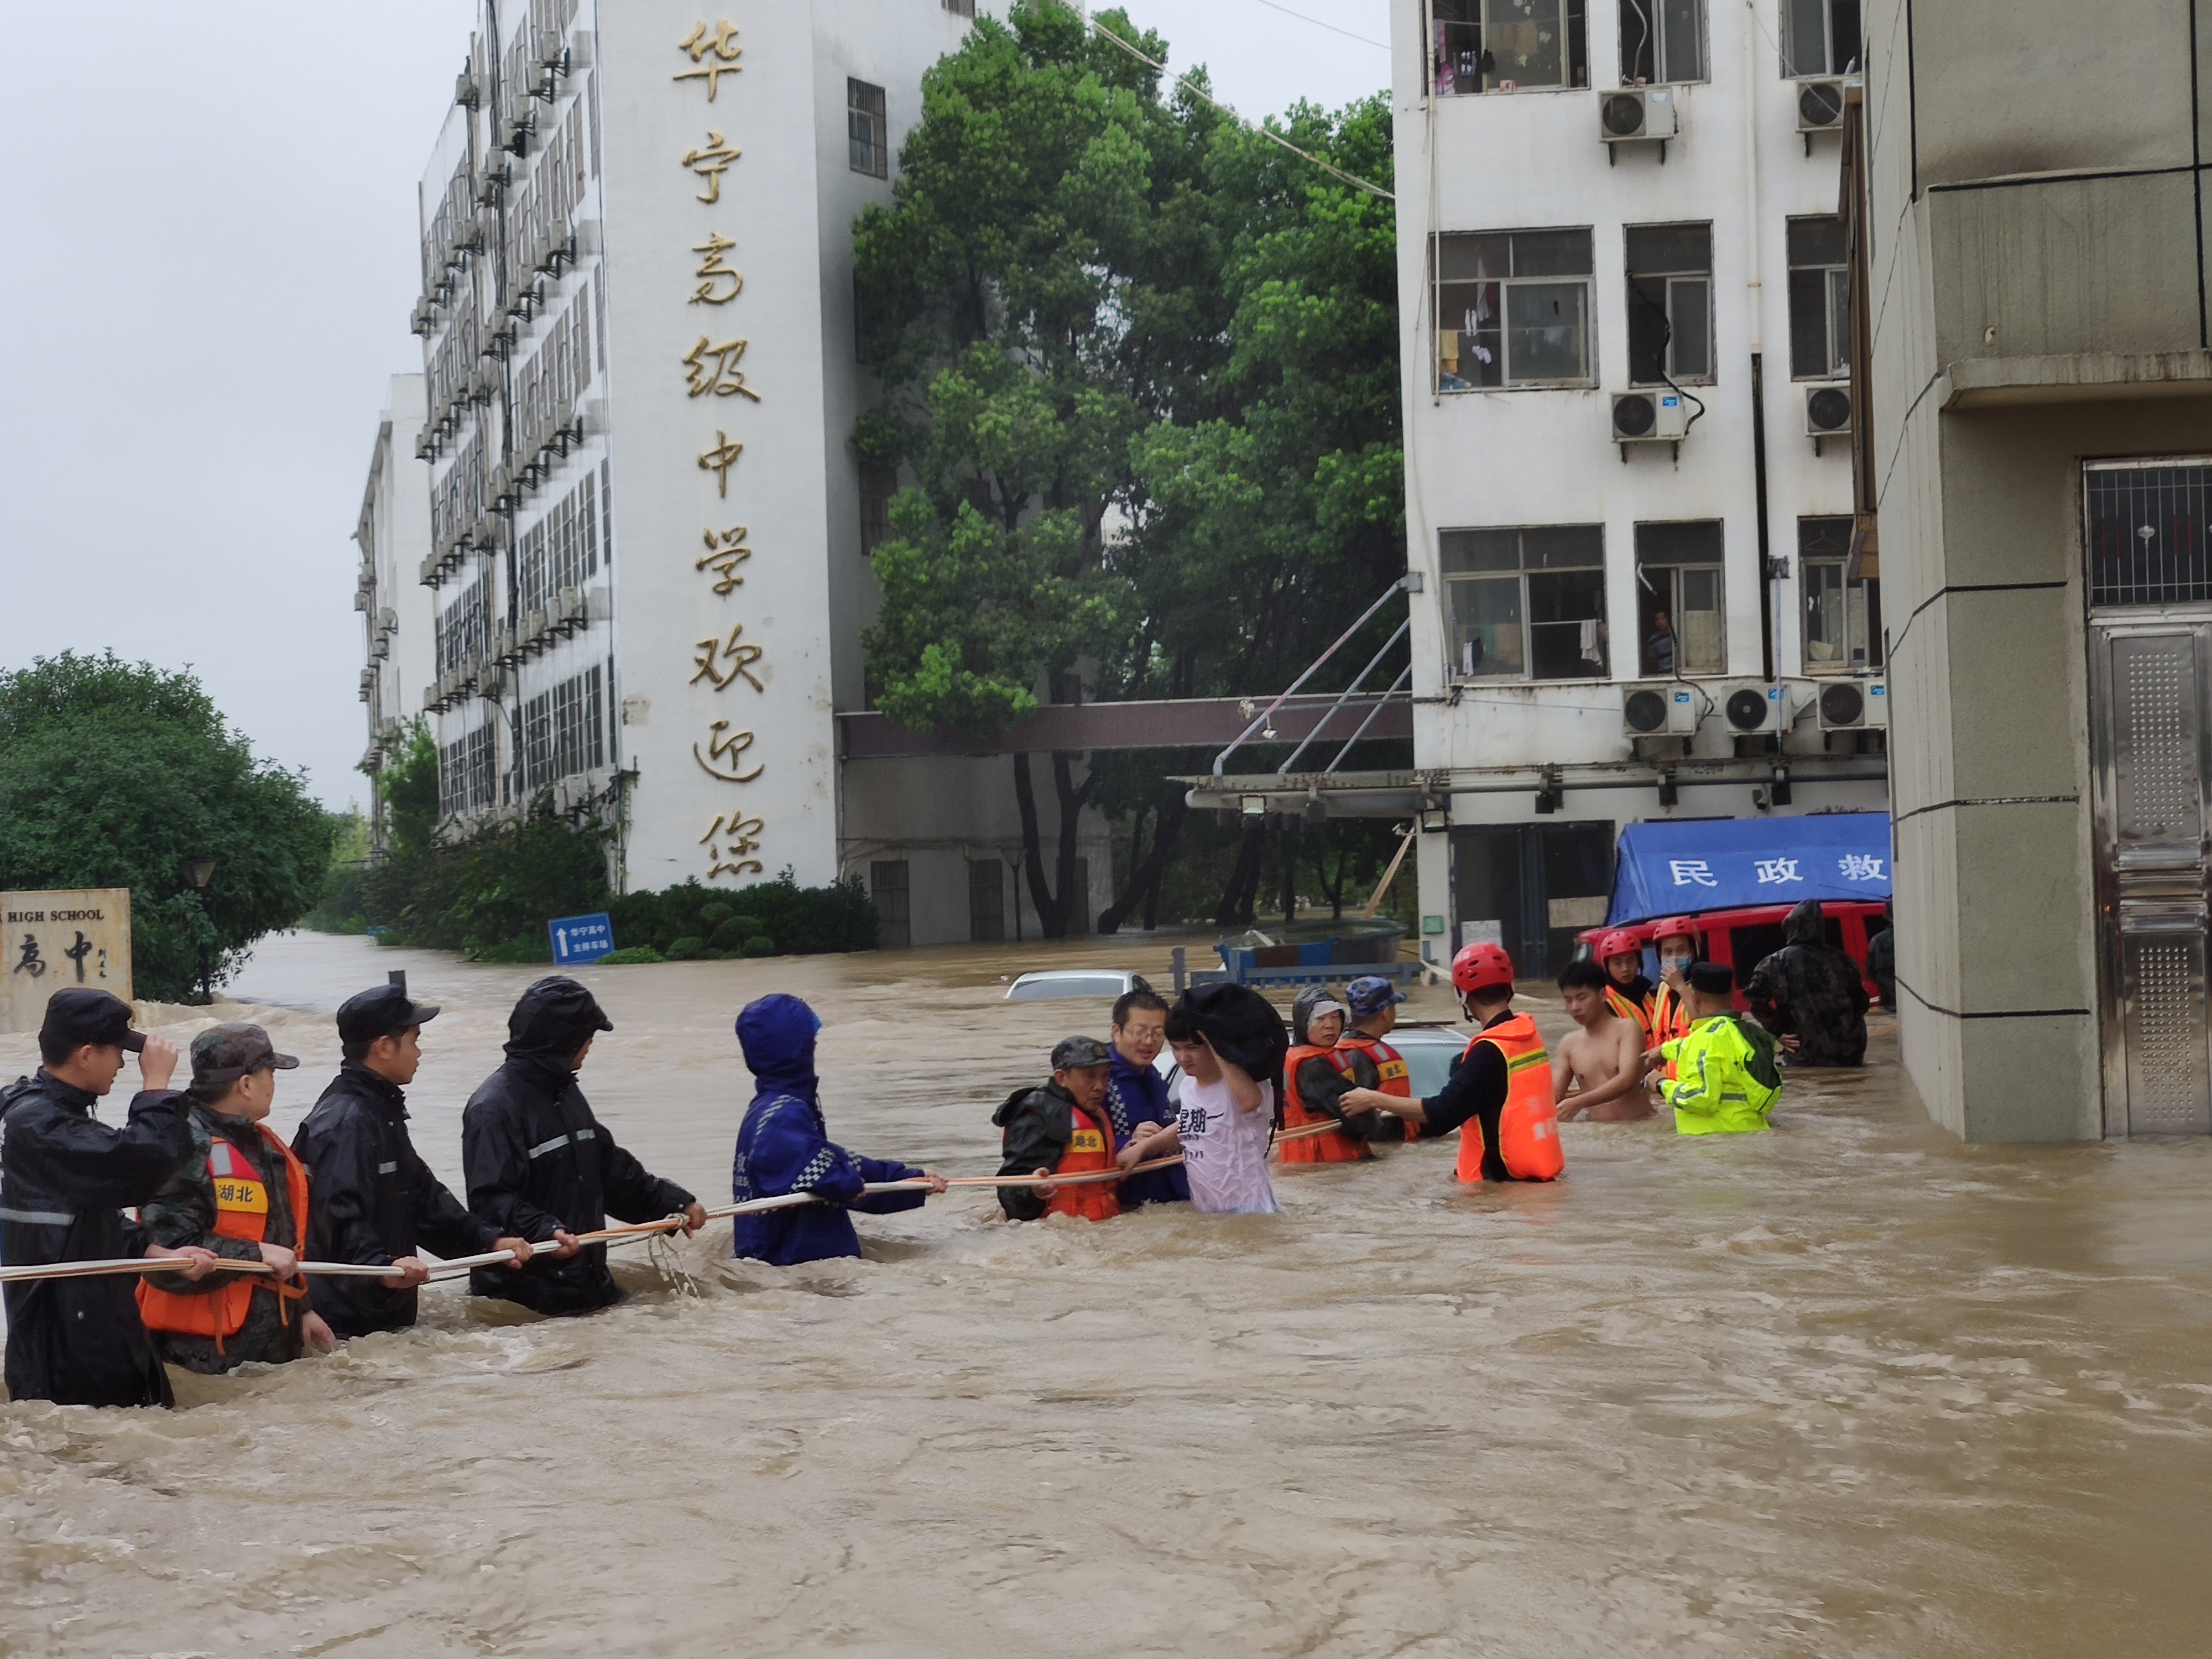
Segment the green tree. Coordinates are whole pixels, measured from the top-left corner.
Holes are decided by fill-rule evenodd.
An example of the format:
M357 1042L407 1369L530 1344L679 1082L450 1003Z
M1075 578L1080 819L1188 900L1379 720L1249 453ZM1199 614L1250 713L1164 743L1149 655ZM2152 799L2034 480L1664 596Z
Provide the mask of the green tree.
M218 980L235 970L255 939L295 922L314 902L329 863L334 833L331 819L307 794L304 775L255 758L190 674L70 653L0 675L0 887L19 889L128 888L132 891L133 979L138 995L180 1001L197 986L201 947L210 951ZM184 866L200 857L217 860L216 874L204 894L192 890Z

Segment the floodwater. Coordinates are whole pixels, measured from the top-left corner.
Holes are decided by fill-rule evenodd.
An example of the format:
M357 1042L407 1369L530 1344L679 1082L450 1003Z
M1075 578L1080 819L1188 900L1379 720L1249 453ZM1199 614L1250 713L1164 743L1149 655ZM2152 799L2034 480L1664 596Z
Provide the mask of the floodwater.
M1031 1654L2008 1656L2201 1654L2212 1596L2200 1559L2212 1534L2212 1143L1965 1149L1927 1125L1881 1036L1867 1072L1794 1081L1770 1135L1677 1140L1663 1125L1565 1125L1568 1178L1549 1188L1456 1188L1449 1144L1282 1175L1279 1218L1145 1212L1109 1225L1001 1224L987 1194L860 1223L870 1259L783 1271L728 1261L726 1222L675 1252L697 1293L674 1289L643 1249L617 1254L634 1300L591 1319L541 1323L434 1289L422 1327L289 1367L216 1380L180 1377L176 1413L0 1406L0 1653L11 1655ZM1002 975L1058 961L1120 963L1165 977L1164 945L1111 941L595 971L617 1029L597 1043L583 1080L603 1119L654 1169L724 1202L731 1140L749 1089L728 1032L735 1007L772 988L816 1002L831 1131L857 1149L968 1174L995 1166L990 1109L1066 1030L1103 1031L1103 1006L1000 1002ZM284 1079L277 1125L295 1124L337 1059L329 1011L393 966L445 1007L413 1097L418 1144L449 1179L458 1175L458 1106L496 1059L505 1009L533 971L304 935L267 941L236 988L306 1066ZM28 1039L3 1037L0 1066L24 1066Z

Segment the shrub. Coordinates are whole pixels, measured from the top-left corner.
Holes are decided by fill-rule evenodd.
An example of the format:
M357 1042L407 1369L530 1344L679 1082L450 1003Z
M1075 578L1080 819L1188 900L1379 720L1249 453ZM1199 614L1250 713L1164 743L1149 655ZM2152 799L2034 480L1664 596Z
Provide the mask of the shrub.
M702 957L706 951L705 942L696 935L689 935L675 939L665 947L665 960L681 961L695 959Z
M646 965L660 963L668 959L660 952L647 945L618 949L600 958L596 965L603 966L621 965Z
M754 936L746 939L742 947L742 955L748 957L769 957L777 954L775 944L773 939L764 936Z

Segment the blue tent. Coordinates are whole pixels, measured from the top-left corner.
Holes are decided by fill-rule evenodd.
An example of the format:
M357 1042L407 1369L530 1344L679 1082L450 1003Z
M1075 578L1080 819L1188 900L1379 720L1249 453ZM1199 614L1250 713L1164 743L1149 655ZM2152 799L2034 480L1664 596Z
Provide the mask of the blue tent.
M1771 904L1793 904L1803 899L1883 901L1891 894L1890 819L1885 812L1855 812L1806 816L1631 823L1622 830L1607 923L1630 923L1674 915Z

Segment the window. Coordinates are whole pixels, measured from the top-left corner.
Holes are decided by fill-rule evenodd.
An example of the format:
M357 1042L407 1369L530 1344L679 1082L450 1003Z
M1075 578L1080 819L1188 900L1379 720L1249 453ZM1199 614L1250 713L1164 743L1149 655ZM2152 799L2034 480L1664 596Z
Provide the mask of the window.
M2206 558L2205 529L2212 502L2212 466L2200 460L2093 464L2085 469L2086 542L2090 569L2090 601L2093 605L2199 604L2212 597L2212 565Z
M488 721L452 743L440 747L441 813L452 817L497 805L495 723Z
M599 518L594 501L595 477L587 472L576 486L533 526L521 533L518 542L518 610L526 618L533 611L556 612L562 599L562 589L582 590L599 568Z
M1434 85L1439 96L1541 88L1589 86L1584 0L1433 0Z
M1634 84L1699 82L1708 79L1703 0L1620 0L1620 56L1623 82Z
M975 0L943 0L943 9L960 16L972 18L975 15Z
M1438 387L1443 390L1528 386L1589 385L1591 379L1590 303L1591 240L1589 228L1444 234L1437 238L1438 344Z
M1790 219L1787 228L1792 376L1796 379L1840 379L1848 375L1850 300L1844 228L1838 216Z
M1800 574L1806 606L1803 641L1805 671L1810 674L1880 671L1883 665L1879 579L1845 580L1854 520L1845 516L1801 518L1798 522Z
M895 469L863 459L860 464L860 486L861 550L865 556L891 537L890 507L898 488Z
M605 763L605 725L600 669L596 665L529 700L523 705L520 794L526 798L562 778L576 775Z
M1630 380L1638 386L1687 380L1709 385L1714 377L1711 226L1705 223L1626 227L1624 238L1626 259Z
M1005 939L1004 878L1005 864L999 859L975 859L969 861L969 900L971 940L975 942L998 942Z
M885 93L882 88L848 77L848 135L851 170L880 178L887 177L887 129Z
M1455 678L1543 680L1603 678L1607 673L1601 526L1583 526L1445 532L1441 538L1441 561L1451 635L1452 671Z
M1861 0L1782 0L1784 76L1797 79L1825 75L1839 75L1856 67L1861 55Z
M1727 669L1722 526L1717 521L1640 524L1636 528L1636 574L1642 674L1651 678L1723 674Z
M870 866L870 892L881 921L880 946L886 949L906 949L911 945L909 874L909 863L904 860L872 862Z

